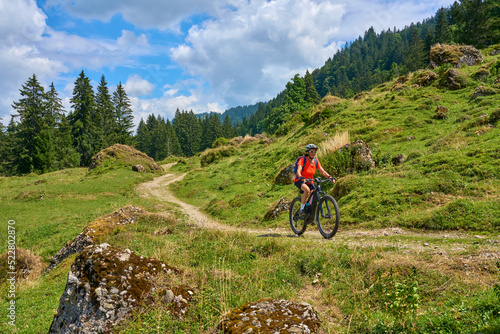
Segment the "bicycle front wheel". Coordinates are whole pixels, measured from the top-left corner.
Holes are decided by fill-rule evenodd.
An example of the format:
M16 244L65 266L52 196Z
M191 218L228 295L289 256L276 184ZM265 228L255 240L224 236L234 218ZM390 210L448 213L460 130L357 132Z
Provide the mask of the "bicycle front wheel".
M332 196L327 195L320 199L319 207L317 210L317 217L318 227L321 234L324 238L329 239L334 236L337 232L339 226L340 218L340 214L337 202L335 200Z
M306 224L304 219L300 219L298 218L301 206L300 197L297 197L291 202L289 212L289 219L292 231L299 236L301 235L305 232L307 224Z

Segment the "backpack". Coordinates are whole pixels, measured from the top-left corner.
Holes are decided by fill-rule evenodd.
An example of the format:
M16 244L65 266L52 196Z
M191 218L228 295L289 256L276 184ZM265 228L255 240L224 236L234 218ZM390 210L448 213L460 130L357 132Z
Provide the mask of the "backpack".
M307 161L307 157L305 156L301 156L297 158L295 164L294 169L293 171L296 176L298 168L298 163L300 159L303 159L303 165L304 167ZM315 166L316 164L316 170L318 167L318 162L316 158L314 158Z

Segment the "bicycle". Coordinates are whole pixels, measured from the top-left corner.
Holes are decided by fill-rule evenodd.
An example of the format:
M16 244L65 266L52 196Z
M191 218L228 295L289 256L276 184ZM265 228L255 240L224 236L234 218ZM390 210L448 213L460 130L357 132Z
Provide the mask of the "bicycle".
M321 190L321 183L331 180L327 179L322 179L319 177L313 180L319 184L309 197L304 208L306 215L303 219L298 217L299 215L301 203L301 197L297 197L291 202L289 212L289 218L291 227L294 233L298 236L303 234L309 224L316 225L314 221L316 220L319 231L324 238L329 239L333 237L337 232L340 220L340 214L337 202L333 197ZM304 194L301 189L298 194ZM310 178L308 181L312 181Z

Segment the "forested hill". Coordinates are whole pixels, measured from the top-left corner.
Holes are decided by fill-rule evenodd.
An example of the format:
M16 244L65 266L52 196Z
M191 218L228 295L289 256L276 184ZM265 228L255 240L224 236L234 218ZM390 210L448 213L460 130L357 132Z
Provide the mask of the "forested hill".
M245 118L250 118L257 110L259 105L257 102L256 104L250 105L233 107L226 110L222 113L208 112L197 114L197 116L201 118L205 118L211 114L211 113L215 113L219 118L222 123L226 119L224 118L229 117L230 121L233 126L244 121Z
M418 23L413 23L401 30L391 29L377 33L371 27L363 36L347 44L332 57L320 68L311 72L315 89L322 98L328 94L343 98L350 98L359 93L370 89L384 82L428 66L429 62L429 53L431 46L437 43L451 43L472 45L478 48L483 48L500 42L500 3L496 0L461 0L449 7L439 9L435 16ZM297 98L296 93L306 96L306 89L310 89L310 79L307 72L304 77L295 76L287 85L284 91L266 105L262 104L252 117L238 126L239 133L275 133L291 113L307 109L309 101Z

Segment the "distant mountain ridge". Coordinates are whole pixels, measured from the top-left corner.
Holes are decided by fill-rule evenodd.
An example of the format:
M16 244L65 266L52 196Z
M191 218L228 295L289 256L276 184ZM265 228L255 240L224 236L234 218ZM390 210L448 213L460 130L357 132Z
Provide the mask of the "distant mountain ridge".
M243 106L239 106L228 109L222 113L212 112L205 112L196 115L200 118L204 118L208 116L213 113L217 114L222 123L226 116L229 116L230 121L233 126L239 123L243 122L244 118L250 118L257 110L259 106L259 103L255 103L257 104Z

